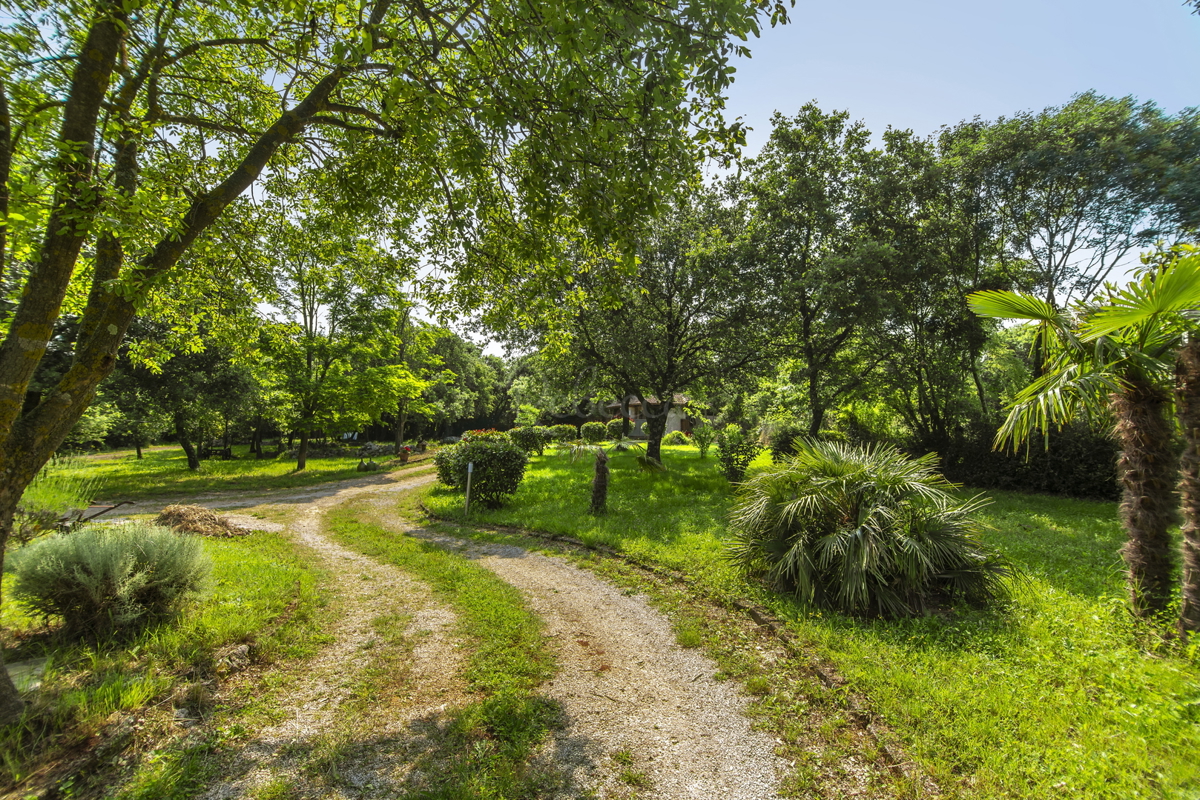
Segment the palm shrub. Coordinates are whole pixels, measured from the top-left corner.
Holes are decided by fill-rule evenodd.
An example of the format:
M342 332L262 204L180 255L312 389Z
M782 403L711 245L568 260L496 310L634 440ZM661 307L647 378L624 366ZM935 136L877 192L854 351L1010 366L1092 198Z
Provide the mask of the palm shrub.
M592 444L598 444L604 441L607 435L607 430L604 423L596 422L586 422L580 428L581 437L585 443Z
M622 440L625 436L625 420L621 416L606 423L606 431L608 439L614 441Z
M961 503L947 491L955 487L937 472L935 454L913 459L889 446L859 447L842 443L799 439L794 443L795 455L752 477L742 487L731 515L733 538L728 554L745 569L763 574L774 587L793 593L803 604L847 613L899 617L924 612L930 604L949 600L985 603L1007 595L1004 578L1014 575L1015 568L980 544L972 514L986 503L978 497Z
M747 468L762 449L760 444L737 424L730 423L716 433L717 456L719 469L731 483L739 483L743 480Z
M466 488L468 464L474 464L471 480L471 496L487 508L499 508L507 497L515 493L523 479L528 457L523 450L509 441L491 440L473 440L440 449L434 459L439 478L443 483L452 488Z
M33 611L48 616L61 616L69 633L101 635L171 615L188 600L202 593L212 566L199 537L174 533L170 529L140 522L116 526L86 526L74 532L58 534L32 542L9 556L13 577L14 600Z

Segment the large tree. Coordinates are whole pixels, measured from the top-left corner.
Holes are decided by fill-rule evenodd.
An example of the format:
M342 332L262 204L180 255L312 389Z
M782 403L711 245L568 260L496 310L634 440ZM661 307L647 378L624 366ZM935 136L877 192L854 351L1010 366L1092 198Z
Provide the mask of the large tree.
M757 260L745 258L738 240L744 224L738 209L723 208L715 196L698 190L693 200L664 216L638 249L639 262L633 276L603 257L584 265L577 283L583 287L585 300L578 307L572 329L572 341L565 359L593 372L591 383L609 386L623 396L635 395L647 417L648 457L659 461L667 414L677 392L711 390L736 382L778 354L778 333L782 326L777 301Z
M1066 307L1073 300L1088 300L1132 250L1164 237L1174 237L1182 226L1195 226L1197 216L1195 180L1190 176L1196 138L1196 114L1189 112L1172 119L1151 103L1137 104L1133 97L1114 99L1088 92L1062 106L1021 113L983 125L965 122L953 131L953 152L984 178L984 197L1006 240L1009 257L1025 261L1031 269L1031 288L1054 307Z
M731 80L730 56L745 49L730 40L757 32L760 14L785 19L785 8L768 0L702 0L681 5L634 0L604 4L394 0L343 3L168 0L34 2L7 5L0 76L0 268L21 272L0 345L0 540L6 539L17 500L111 372L124 333L147 294L173 281L178 263L189 250L218 248L223 215L263 172L285 159L335 180L345 199L410 222L448 220L455 235L437 241L471 259L471 242L499 224L522 232L533 251L552 220L604 237L621 235L654 209L692 150L696 133L721 148L734 144L739 133L721 121L722 93ZM78 346L71 368L35 408L25 409L26 392L66 303L82 315ZM14 687L0 670L0 722L21 708ZM501 266L489 259L482 267L487 274Z
M316 432L327 435L357 430L398 408L402 401L419 396L428 383L417 378L406 363L393 357L395 320L410 305L400 286L412 277L411 266L372 242L356 235L352 226L328 214L314 213L295 219L282 219L268 229L266 246L275 250L275 285L272 295L276 324L264 326L263 348L270 357L279 388L290 403L289 428L300 436L296 470L305 470L310 440Z
M886 241L879 241L867 222L873 213L870 204L880 165L879 154L869 147L870 133L861 123L851 123L846 112L826 113L810 102L791 118L776 114L771 138L758 156L746 163L744 179L735 182L735 190L750 204L748 238L751 245L747 254L759 265L764 283L787 310L791 323L784 337L795 365L790 381L802 388L811 436L819 433L827 410L870 380L874 367L884 356L878 349L864 360L861 337L870 324L880 322L888 302L888 266L895 253Z

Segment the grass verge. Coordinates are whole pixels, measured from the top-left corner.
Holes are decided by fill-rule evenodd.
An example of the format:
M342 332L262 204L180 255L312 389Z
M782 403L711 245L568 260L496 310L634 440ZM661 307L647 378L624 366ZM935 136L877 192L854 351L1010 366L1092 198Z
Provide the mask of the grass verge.
M520 489L505 509L472 511L472 521L516 526L570 536L683 572L703 595L719 600L748 599L769 606L818 657L833 664L847 682L844 689L868 698L871 711L885 722L884 742L902 749L951 797L977 798L1046 797L1129 798L1195 797L1200 785L1200 665L1195 644L1190 651L1164 644L1148 628L1132 623L1124 609L1119 550L1123 540L1113 504L997 493L983 520L991 526L985 540L1008 556L1030 576L1007 606L987 612L968 610L901 621L864 620L800 610L792 601L750 583L722 558L724 520L732 498L727 482L690 447L665 448L667 474L644 473L628 454L613 457L608 516L599 519L586 515L591 465L558 455L535 458ZM461 519L462 494L435 486L424 492L424 503L438 516ZM799 764L794 779L803 786L801 771L829 767ZM766 694L782 690L776 684L756 687Z
M252 658L259 661L298 656L313 651L318 637L317 613L322 601L321 574L280 535L259 533L234 539L205 540L205 548L213 560L213 593L175 619L146 627L126 637L95 643L62 641L46 621L29 617L7 596L3 605L3 626L12 640L4 655L6 663L46 659L41 688L32 695L23 718L0 731L0 784L9 788L50 787L78 796L103 785L107 770L139 732L135 721L153 706L170 710L173 695L180 686L191 685L192 693L178 700L202 702L206 688L226 670L219 660L222 650L241 643L253 643Z
M255 459L246 445L233 448L236 457L231 460L209 459L202 462L199 471L188 470L185 457L179 448L148 451L140 461L133 455L106 455L71 459L56 471L66 479L94 481L99 487L97 500L122 501L220 491L260 491L301 488L328 482L364 476L356 468L360 460L356 457L310 457L305 471L295 472L295 461L285 459ZM429 455L405 465L388 461L385 472L432 466Z
M419 756L411 774L419 776L407 789L405 797L437 799L488 797L514 800L541 797L562 783L554 768L534 763L536 748L562 719L558 704L536 693L537 687L553 673L554 661L542 635L540 619L528 609L519 591L467 558L388 530L375 522L366 503L347 503L331 511L327 518L329 534L344 546L398 567L427 583L457 614L461 635L471 649L462 674L479 699L451 713L446 723L427 732L434 744Z

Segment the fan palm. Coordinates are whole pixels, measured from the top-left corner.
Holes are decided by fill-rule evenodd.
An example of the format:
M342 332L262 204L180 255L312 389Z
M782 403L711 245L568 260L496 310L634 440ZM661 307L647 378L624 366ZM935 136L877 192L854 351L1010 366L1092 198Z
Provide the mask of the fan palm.
M1176 410L1186 447L1179 463L1179 486L1183 519L1182 534L1182 573L1180 629L1184 635L1200 632L1200 329L1200 249L1185 246L1169 254L1167 259L1110 299L1086 324L1084 338L1091 339L1114 335L1143 337L1150 333L1173 344L1176 357Z
M1200 290L1191 271L1167 269L1149 272L1122 292L1110 290L1105 298L1065 313L1034 297L1011 292L987 291L968 296L972 310L983 316L1034 321L1039 326L1037 349L1043 356L1042 373L1017 395L997 436L997 446L1023 443L1036 429L1048 436L1050 426L1063 424L1076 417L1111 411L1120 450L1118 467L1122 486L1121 519L1129 539L1122 551L1127 567L1132 608L1141 616L1164 613L1171 599L1172 556L1168 531L1175 518L1174 487L1176 468L1172 444L1170 379L1173 361L1184 340L1179 310L1186 297ZM1140 316L1129 311L1142 302Z
M794 455L744 482L730 519L734 537L728 555L749 571L761 571L776 588L793 591L802 603L854 613L900 616L921 612L933 598L987 601L1004 593L1002 578L1013 571L1007 563L985 551L976 538L972 514L984 503L978 498L959 503L948 491L954 486L937 473L934 454L913 460L891 447L861 448L841 443L796 440Z

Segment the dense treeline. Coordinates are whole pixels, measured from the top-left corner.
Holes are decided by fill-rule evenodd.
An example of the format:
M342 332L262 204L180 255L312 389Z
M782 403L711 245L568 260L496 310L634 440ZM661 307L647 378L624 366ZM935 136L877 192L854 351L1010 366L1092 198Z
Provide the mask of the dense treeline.
M1140 250L1192 238L1200 221L1200 190L1194 156L1200 149L1200 119L1192 110L1172 117L1153 106L1088 93L1061 107L996 120L963 122L928 138L889 128L875 144L870 132L843 112L826 112L811 103L793 116L775 115L772 136L761 152L716 186L698 187L643 240L636 269L602 256L577 259L578 284L592 289L587 301L565 292L560 301L575 304L568 347L550 325L539 330L547 381L565 375L577 388L617 397L685 393L723 411L725 419L764 431L797 429L809 435L895 443L915 452L939 452L950 476L975 485L1115 497L1115 449L1103 419L1077 425L1015 454L993 453L992 443L1009 401L1035 376L1039 359L1031 335L973 314L966 295L983 290L1018 290L1032 293L1059 309L1087 299L1123 273Z

